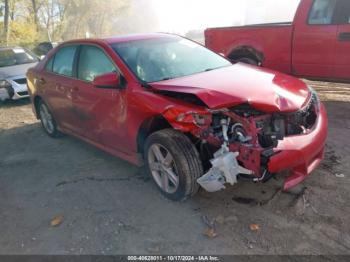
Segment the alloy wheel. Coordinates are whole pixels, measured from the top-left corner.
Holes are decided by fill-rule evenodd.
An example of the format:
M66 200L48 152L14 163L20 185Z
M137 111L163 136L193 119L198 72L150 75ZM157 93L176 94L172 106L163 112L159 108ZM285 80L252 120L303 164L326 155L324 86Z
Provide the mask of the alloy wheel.
M40 106L40 118L45 129L49 134L53 134L55 130L54 122L53 118L46 105L42 103Z
M177 191L179 184L179 177L176 171L176 167L174 159L172 155L169 150L168 150L163 146L159 144L153 144L148 151L148 164L152 175L155 181L160 188L167 193L171 194Z

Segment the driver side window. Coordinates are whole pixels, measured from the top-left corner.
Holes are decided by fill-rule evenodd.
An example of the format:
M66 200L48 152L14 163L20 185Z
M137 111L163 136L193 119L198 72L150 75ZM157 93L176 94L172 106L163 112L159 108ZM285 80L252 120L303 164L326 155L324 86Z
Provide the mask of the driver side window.
M115 65L111 61L101 49L95 46L86 45L81 47L79 62L78 67L78 78L82 80L90 82L94 80L95 77L104 74L112 72L117 72Z
M312 25L328 25L332 24L333 17L337 1L338 0L314 0L311 11L309 15L308 23Z
M338 2L335 13L335 19L334 19L336 23L341 25L344 24L350 24L350 1L348 0L338 0Z

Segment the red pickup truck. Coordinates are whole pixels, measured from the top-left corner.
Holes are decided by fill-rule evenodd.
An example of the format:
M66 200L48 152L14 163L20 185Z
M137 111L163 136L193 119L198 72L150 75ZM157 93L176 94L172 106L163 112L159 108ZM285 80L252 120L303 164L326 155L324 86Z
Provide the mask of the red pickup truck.
M218 53L222 53L233 62L242 62L254 64L284 72L285 73L307 78L333 81L350 82L350 0L301 0L294 19L293 23L262 24L237 27L215 28L210 28L205 31L205 39L207 47Z

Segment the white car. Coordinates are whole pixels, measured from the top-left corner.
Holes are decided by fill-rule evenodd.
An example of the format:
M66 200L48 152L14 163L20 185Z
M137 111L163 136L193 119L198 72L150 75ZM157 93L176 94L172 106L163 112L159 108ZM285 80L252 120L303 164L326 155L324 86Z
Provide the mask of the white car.
M2 47L0 50L0 101L3 101L7 99L12 99L14 100L24 98L29 96L27 87L26 74L27 70L31 67L35 66L39 59L31 52L20 47Z

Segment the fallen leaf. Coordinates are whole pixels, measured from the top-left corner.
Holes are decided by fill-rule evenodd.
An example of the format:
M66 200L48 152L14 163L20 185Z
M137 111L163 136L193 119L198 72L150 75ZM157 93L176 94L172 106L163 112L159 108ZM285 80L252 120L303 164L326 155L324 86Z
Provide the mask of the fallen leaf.
M220 224L224 224L225 220L224 216L222 215L218 215L215 219L216 222Z
M63 215L58 215L56 216L51 220L50 225L53 227L59 226L63 221L64 218Z
M204 235L210 238L214 238L218 236L218 235L215 231L215 229L211 228L209 228L209 227L205 229L203 233L203 235Z
M260 226L257 224L250 224L250 230L255 231L256 231L260 230Z

